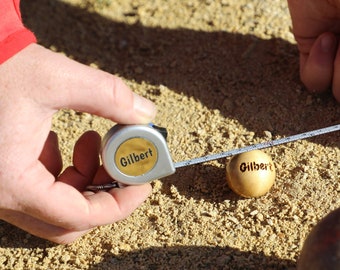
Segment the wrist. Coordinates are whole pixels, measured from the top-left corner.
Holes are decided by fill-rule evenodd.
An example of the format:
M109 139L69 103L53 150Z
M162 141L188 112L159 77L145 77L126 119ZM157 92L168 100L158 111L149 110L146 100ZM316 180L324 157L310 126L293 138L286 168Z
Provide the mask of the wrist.
M4 62L30 44L36 42L36 39L33 33L27 29L26 29L21 20L21 15L19 9L19 0L2 0L0 3L0 64Z
M20 51L26 47L30 44L37 41L34 35L34 34L26 29L22 29L10 35L4 40L0 41L0 64L4 62Z

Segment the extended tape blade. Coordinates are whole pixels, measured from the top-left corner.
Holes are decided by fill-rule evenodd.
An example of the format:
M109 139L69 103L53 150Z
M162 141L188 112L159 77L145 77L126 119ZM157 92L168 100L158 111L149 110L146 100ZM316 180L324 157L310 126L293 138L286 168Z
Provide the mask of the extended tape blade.
M309 138L332 132L339 131L340 129L340 124L335 125L315 130L286 137L278 139L257 144L251 145L245 147L224 152L216 154L209 155L185 161L178 162L174 163L174 168L178 168L187 166L206 162L214 160L228 157L246 152L254 150L258 150L275 146L295 141Z

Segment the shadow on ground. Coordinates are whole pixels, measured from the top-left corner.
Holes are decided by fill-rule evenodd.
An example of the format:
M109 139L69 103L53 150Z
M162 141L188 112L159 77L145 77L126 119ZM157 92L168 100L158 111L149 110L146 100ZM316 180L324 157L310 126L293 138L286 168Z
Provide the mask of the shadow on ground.
M85 64L95 63L101 69L138 82L143 82L156 86L164 85L172 90L195 98L210 109L218 109L223 115L237 120L248 129L260 134L264 130L270 130L273 135L290 135L335 124L339 119L335 101L329 93L321 97L311 97L303 90L298 77L298 54L295 46L279 38L264 40L254 36L221 31L215 32L206 32L187 29L170 29L146 27L138 23L132 25L110 20L93 12L58 1L36 0L22 2L22 11L26 24L35 32L41 44L47 47L52 47ZM337 142L335 135L330 135L325 141ZM155 89L151 89L151 94L155 94ZM128 16L137 16L137 14L128 14Z
M248 269L268 269L266 270L294 269L295 263L289 260L280 259L274 256L267 256L262 253L256 254L249 252L245 252L228 247L207 247L185 246L177 246L173 247L154 247L142 250L127 253L118 257L111 254L107 254L102 262L90 268L91 270L102 269L148 269L156 270L177 269L176 266L181 266L181 269L217 269L231 269L235 270Z
M111 242L106 242L103 240L101 250L108 250L100 263L93 265L85 269L98 270L119 270L140 269L157 270L176 269L180 265L182 269L194 270L197 269L233 269L231 270L252 269L281 270L295 269L295 261L279 258L273 255L269 256L262 253L264 252L257 253L242 251L231 247L207 246L201 246L197 245L189 246L153 247L145 249L140 249L133 251L124 253L118 256L108 251L113 248ZM4 222L0 222L1 229L0 236L0 247L5 248L22 248L26 250L34 249L36 256L40 258L36 263L36 267L40 265L40 259L43 266L43 260L47 255L49 249L58 246L48 241L32 236L25 232L11 225ZM67 269L78 269L71 258L67 263Z

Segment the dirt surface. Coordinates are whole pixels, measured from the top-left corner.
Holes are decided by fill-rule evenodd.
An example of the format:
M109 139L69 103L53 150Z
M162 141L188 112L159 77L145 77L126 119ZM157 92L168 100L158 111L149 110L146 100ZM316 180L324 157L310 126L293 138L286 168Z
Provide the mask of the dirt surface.
M26 24L35 32L41 44L86 64L121 76L134 91L154 101L160 110L154 123L165 126L169 131L168 145L174 161L179 161L290 135L339 123L340 107L329 93L315 97L305 91L299 80L298 69L298 54L290 28L290 18L285 1L279 0L192 0L188 1L134 0L68 0L62 1L36 0L21 2ZM0 269L294 269L305 238L315 224L330 211L340 207L340 132L263 150L273 158L277 172L276 182L268 194L256 199L243 199L230 190L225 181L225 159L179 169L174 175L153 182L153 192L149 199L127 219L118 223L97 228L74 243L66 246L56 245L30 235L4 222L0 226ZM59 135L66 167L70 162L74 142L85 130L94 129L102 135L114 124L107 120L84 113L65 110L55 116L53 128Z

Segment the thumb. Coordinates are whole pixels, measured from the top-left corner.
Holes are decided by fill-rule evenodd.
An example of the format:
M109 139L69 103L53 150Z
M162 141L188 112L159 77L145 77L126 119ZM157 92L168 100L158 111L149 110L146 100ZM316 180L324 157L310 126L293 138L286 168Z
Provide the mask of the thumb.
M155 105L150 101L132 92L130 88L119 78L106 72L89 67L72 60L58 53L55 53L37 45L35 45L29 50L33 50L39 57L39 68L42 74L39 74L40 78L49 78L45 83L44 103L51 108L56 109L66 108L86 112L111 119L112 121L127 124L146 123L150 121L155 117L156 111ZM42 49L44 50L43 55L40 54Z

